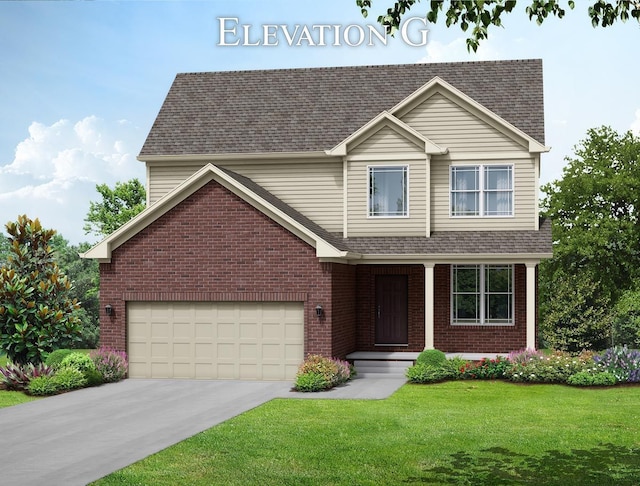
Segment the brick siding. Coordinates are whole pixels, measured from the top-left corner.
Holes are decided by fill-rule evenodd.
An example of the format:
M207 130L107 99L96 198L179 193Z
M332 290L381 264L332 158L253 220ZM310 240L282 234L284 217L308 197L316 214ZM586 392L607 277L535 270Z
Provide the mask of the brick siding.
M467 352L504 353L526 347L526 265L514 265L514 274L515 322L513 326L495 326L451 325L451 300L451 276L450 265L435 265L434 347L445 352Z
M318 353L326 355L345 354L353 350L354 336L353 311L349 312L349 295L347 291L353 271L345 265L318 262L313 248L238 197L212 181L113 251L111 263L100 264L101 282L101 344L126 351L126 300L155 301L304 301L305 324L304 353ZM322 319L316 318L315 309L317 304L323 305L325 312ZM103 309L109 303L113 308L112 316L107 316ZM332 286L343 293L332 300ZM341 317L334 322L334 305ZM339 329L338 337L331 337ZM333 277L334 267L338 270Z

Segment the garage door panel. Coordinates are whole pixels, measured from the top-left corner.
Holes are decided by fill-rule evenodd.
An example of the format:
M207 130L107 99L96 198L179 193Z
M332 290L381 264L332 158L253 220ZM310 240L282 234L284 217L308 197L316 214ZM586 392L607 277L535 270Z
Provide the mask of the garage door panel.
M242 379L263 379L272 380L293 379L300 363L303 359L304 316L303 303L219 302L130 302L127 307L128 319L128 346L131 377L164 378Z

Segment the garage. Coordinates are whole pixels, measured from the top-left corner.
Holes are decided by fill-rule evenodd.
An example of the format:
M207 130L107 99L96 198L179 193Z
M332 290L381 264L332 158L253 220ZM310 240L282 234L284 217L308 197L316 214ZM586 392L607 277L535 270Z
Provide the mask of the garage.
M129 359L129 377L136 378L221 379L262 380L292 380L304 356L304 311L302 302L128 302L127 307L127 339Z

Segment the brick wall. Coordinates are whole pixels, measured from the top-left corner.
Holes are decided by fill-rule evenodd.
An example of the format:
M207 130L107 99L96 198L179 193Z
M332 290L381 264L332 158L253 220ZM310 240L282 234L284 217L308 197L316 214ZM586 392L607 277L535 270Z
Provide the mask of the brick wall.
M447 352L496 352L504 353L526 347L526 265L514 265L514 274L515 322L513 326L486 326L458 325L452 326L450 322L451 274L449 265L435 265L435 299L434 322L434 348Z
M425 342L424 333L424 279L425 273L423 265L358 265L356 272L357 328L357 351L401 351L418 352L423 350ZM408 347L375 346L375 275L408 275L408 306Z
M356 283L356 267L351 265L334 264L332 274L333 278L332 283L332 294L333 298L332 307L332 321L333 325L332 330L332 356L342 358L351 352L356 351L356 297L355 293Z
M333 323L332 298L332 284L337 286L339 279L332 279L332 268L345 266L329 263L319 263L313 248L218 184L212 181L114 251L111 263L100 265L101 279L100 295L101 305L101 344L126 350L126 300L193 301L303 301L305 311L305 353L333 354L331 335ZM325 307L325 316L320 320L315 317L315 306L319 303ZM106 316L104 309L106 304L113 305L113 316ZM350 325L348 316L344 321L346 336ZM339 299L334 303L341 308L347 304ZM348 272L344 273L344 283L349 281Z

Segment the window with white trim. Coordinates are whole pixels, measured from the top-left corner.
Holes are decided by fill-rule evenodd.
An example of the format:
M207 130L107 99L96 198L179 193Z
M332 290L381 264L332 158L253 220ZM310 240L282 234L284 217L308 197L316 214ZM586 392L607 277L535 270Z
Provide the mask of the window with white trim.
M464 265L452 265L451 289L452 324L493 325L512 325L514 308L513 289L513 265L462 264Z
M369 217L404 217L408 216L408 166L368 166L368 213Z
M460 165L450 167L450 206L451 216L457 217L474 216L513 216L513 165Z

